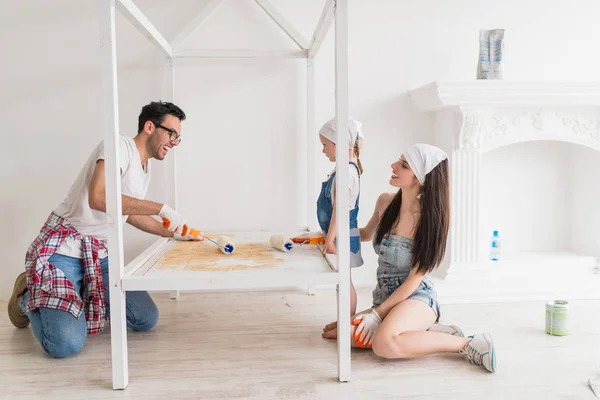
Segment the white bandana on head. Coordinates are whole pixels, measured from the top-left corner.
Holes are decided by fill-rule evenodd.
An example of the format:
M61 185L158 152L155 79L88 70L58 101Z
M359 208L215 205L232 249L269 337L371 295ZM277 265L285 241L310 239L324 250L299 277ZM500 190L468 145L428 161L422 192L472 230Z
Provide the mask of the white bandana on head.
M420 143L411 146L406 149L404 153L404 156L420 184L424 186L426 175L430 173L437 165L448 157L444 151L434 146L427 144Z
M348 126L349 134L348 141L349 149L353 149L357 138L363 138L362 125L360 122L355 120L351 117L349 117ZM336 118L333 118L324 124L319 131L319 134L334 143L336 143L337 130L336 127L337 127Z

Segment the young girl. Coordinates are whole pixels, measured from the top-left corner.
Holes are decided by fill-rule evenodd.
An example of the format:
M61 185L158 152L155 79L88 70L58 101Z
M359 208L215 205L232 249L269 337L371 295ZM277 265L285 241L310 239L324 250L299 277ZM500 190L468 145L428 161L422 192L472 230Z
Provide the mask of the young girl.
M339 145L348 146L349 156L349 193L350 199L349 203L350 233L350 264L352 268L359 267L364 264L361 254L360 236L357 219L359 210L360 186L360 175L364 172L359 158L360 148L363 139L362 124L349 117L348 126L348 141ZM325 239L325 243L323 247L323 254L330 253L336 253L336 219L335 196L336 191L335 182L336 171L335 167L323 184L317 202L317 218ZM319 131L320 140L323 146L323 152L331 162L336 162L336 140L337 136L336 121L332 119L325 123ZM357 297L354 286L351 281L351 314L356 313Z
M379 257L379 265L377 271L377 285L373 293L373 307L353 316L352 336L357 347L371 347L378 356L386 358L410 358L445 352L461 353L471 362L493 373L496 369L495 351L491 336L487 332L466 338L457 327L437 324L440 316L440 308L435 291L426 275L438 267L444 257L449 224L449 183L447 155L439 148L425 144L417 144L408 148L398 161L391 165L393 171L390 184L400 189L396 194L380 194L373 215L366 227L360 230L362 241L373 240L374 248ZM327 338L337 338L337 331L333 327L322 335Z

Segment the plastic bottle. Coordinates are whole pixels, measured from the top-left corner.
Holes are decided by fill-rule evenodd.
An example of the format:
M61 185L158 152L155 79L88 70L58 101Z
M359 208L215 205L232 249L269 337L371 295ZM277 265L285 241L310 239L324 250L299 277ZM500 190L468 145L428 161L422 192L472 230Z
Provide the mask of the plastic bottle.
M499 261L500 257L501 244L501 240L498 234L498 230L494 230L493 235L490 242L490 259L493 261Z

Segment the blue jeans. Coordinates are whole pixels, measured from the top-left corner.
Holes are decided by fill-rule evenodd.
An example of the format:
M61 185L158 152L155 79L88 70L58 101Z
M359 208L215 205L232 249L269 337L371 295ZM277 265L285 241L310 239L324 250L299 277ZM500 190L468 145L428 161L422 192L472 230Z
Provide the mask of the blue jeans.
M69 312L48 308L40 308L30 312L25 312L30 319L33 332L45 351L52 357L61 358L67 357L80 351L84 344L87 334L86 322L84 312L77 319ZM148 293L143 291L125 292L126 300L126 314L127 326L135 331L147 331L153 328L158 320L158 310L154 302ZM55 253L49 260L54 266L62 271L71 282L77 292L81 293L83 278L83 260L76 258L70 257ZM108 318L110 311L108 264L108 258L104 258L101 262L102 276L105 288L105 294ZM25 305L29 298L29 292L26 292L21 301L21 308L25 310Z

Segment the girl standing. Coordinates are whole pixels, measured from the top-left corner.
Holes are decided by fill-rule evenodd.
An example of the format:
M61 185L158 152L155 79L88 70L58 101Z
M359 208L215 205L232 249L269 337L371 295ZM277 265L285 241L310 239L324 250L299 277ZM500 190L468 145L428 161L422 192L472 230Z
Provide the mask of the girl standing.
M360 176L364 172L359 157L363 136L361 123L349 117L348 126L348 140L338 145L349 147L349 186L350 250L350 264L351 268L361 267L364 263L361 254L360 233L358 227L358 221L360 190ZM325 239L323 254L330 253L336 254L336 219L335 196L336 191L335 178L336 172L335 167L322 184L320 195L317 201L317 218ZM322 151L331 162L336 163L336 143L337 133L336 120L332 119L325 123L319 131L319 137L323 147ZM351 280L351 314L356 313L357 299L356 290Z

